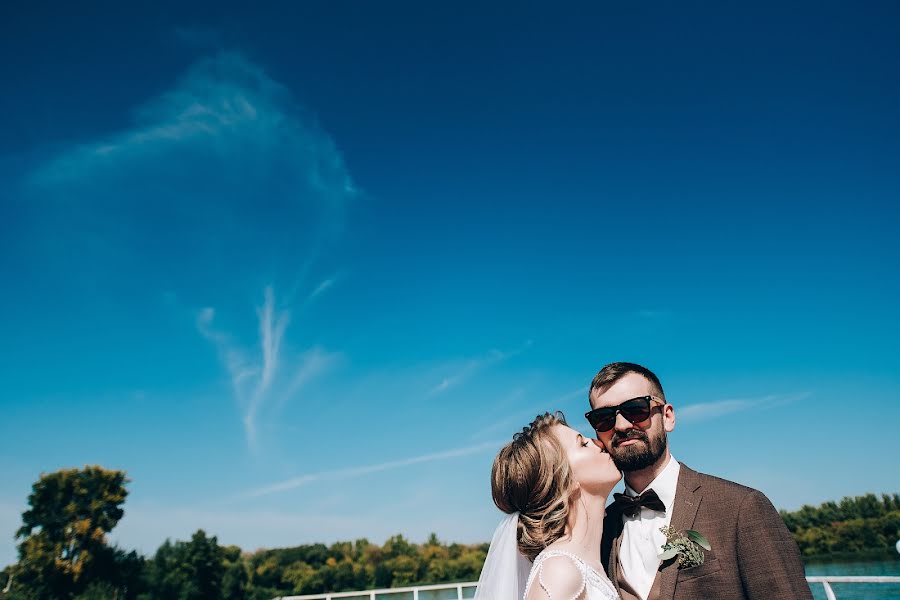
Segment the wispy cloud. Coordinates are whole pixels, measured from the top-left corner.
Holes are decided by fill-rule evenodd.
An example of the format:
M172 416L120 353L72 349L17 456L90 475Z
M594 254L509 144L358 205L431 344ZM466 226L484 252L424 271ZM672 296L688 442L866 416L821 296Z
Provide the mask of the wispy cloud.
M240 347L231 336L212 327L216 311L210 307L201 310L197 319L197 326L200 333L215 345L222 361L229 373L234 394L244 412L243 421L247 443L252 448L256 448L259 416L263 408L270 406L277 408L296 396L302 386L334 364L341 355L316 347L287 361L283 355L283 340L290 318L290 311L276 307L275 295L271 287L266 287L263 305L257 309L258 325L258 347L253 351L248 351Z
M690 423L714 419L732 413L754 409L764 409L805 399L810 396L812 392L800 392L789 394L772 394L764 396L749 398L724 399L706 403L693 404L681 407L676 406L676 416L679 421Z
M510 411L504 411L507 415L484 427L472 434L473 439L483 438L487 436L493 436L500 433L512 435L533 420L535 416L544 412L565 411L575 399L582 399L586 407L587 387L583 386L577 389L552 397L540 403L532 403L527 408ZM578 415L567 414L567 419L572 427L577 429L582 425Z
M258 66L238 53L222 52L197 62L168 89L149 99L119 131L62 146L63 150L25 175L23 190L34 218L27 221L53 261L64 255L66 266L75 261L98 272L97 280L114 281L138 277L143 287L175 291L184 304L209 305L210 281L217 283L220 293L235 297L246 294L248 282L256 290L266 280L287 291L296 283L298 269L321 258L327 243L342 231L347 207L359 195L334 141L321 129L316 118L294 102L290 92ZM317 296L334 283L334 279L313 293Z
M343 279L344 275L341 271L321 280L306 297L304 305L308 305L318 300L318 298L334 287L337 283Z
M289 91L257 65L238 53L220 52L195 63L167 89L148 99L118 131L71 144L25 176L24 192L30 196L39 248L49 248L46 259L63 265L63 273L96 270L92 280L109 283L108 295L118 297L124 284L153 295L165 289L168 298L183 306L207 306L196 317L197 329L216 346L241 409L248 445L255 447L261 416L293 398L308 382L333 364L338 355L287 339L292 316L299 319L305 305L334 285L337 275L314 282L314 266L343 227L346 206L359 195L334 141L320 128L315 118L295 103ZM241 301L268 283L254 321ZM295 302L290 294L276 302L275 290L309 290ZM178 36L205 36L201 30L178 32ZM246 334L254 324L255 336Z
M533 344L530 340L521 347L511 351L504 352L493 348L484 356L466 361L458 370L445 376L427 392L429 396L438 395L464 382L478 373L486 369L501 363L527 350Z
M261 351L262 357L261 376L251 397L244 423L248 433L248 439L255 440L255 422L257 412L271 385L278 367L279 353L284 332L290 317L289 311L284 310L276 312L274 305L274 295L271 287L266 287L265 292L265 302L257 311L259 323L259 335L261 342Z
M302 475L244 493L241 497L260 497L287 491L313 483L326 480L331 481L353 478L374 473L401 468L417 464L451 459L479 453L491 449L496 450L504 443L500 441L491 441L469 446L387 462Z
M312 299L319 295L332 286L335 282L335 278L328 278L323 281L312 291L310 295L310 299Z
M138 109L134 126L104 139L80 144L70 149L32 173L31 179L42 184L85 179L101 170L130 161L151 159L155 162L168 158L167 153L201 145L223 160L228 160L233 151L239 153L246 169L252 172L259 166L247 152L257 152L267 156L274 148L291 152L285 158L296 166L309 185L322 193L307 199L343 202L354 195L356 191L330 138L318 130L313 119L302 115L290 102L287 90L269 77L262 69L237 53L222 52L195 64L174 87Z

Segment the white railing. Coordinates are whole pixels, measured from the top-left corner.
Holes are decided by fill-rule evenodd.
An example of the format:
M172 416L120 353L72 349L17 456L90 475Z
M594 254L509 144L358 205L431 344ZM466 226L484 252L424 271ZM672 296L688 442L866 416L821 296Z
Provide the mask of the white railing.
M809 576L806 578L809 583L821 583L824 587L826 596L828 600L836 600L835 594L830 584L835 583L900 583L900 576Z
M420 600L419 592L431 592L456 590L456 600L465 600L473 597L477 582L442 584L397 588L389 588L372 590L305 595L281 596L274 600L331 600L349 598L353 598L373 600L389 600L393 596L412 593L413 600ZM836 583L858 584L863 583L891 583L900 584L900 576L807 576L807 581L811 584L823 584L827 600L837 600L831 584ZM464 596L463 589L468 591L471 587L471 594Z
M354 598L376 600L389 600L390 596L413 593L413 600L419 600L419 592L455 590L457 600L469 599L473 597L477 582L440 584L398 588L390 588L371 590L295 596L281 596L274 600L327 600L347 598ZM471 587L471 594L464 596L462 591Z

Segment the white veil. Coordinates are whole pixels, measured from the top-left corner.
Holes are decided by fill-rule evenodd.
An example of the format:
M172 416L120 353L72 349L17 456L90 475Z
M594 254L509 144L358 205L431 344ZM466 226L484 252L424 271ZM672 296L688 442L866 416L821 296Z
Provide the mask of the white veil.
M494 532L486 559L476 589L474 600L522 600L532 563L518 551L517 538L518 512L514 512L503 519Z

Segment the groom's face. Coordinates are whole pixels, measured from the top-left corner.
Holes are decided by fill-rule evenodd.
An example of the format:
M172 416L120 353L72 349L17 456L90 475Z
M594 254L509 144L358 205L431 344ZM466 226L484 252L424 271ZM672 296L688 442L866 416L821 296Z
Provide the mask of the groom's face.
M615 424L611 430L597 433L597 437L604 445L618 468L625 472L640 470L652 466L665 455L667 446L666 433L674 428L674 413L671 405L660 406L659 402L654 401L651 405L651 416L643 422L632 423L621 414L617 414ZM651 382L638 373L628 373L606 388L596 389L591 392L590 397L592 408L615 407L628 400L650 395L658 398L658 394Z

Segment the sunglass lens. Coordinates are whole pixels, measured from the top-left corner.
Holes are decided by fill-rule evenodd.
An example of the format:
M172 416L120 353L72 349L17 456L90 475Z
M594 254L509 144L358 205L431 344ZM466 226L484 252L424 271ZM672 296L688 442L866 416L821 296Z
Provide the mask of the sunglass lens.
M596 431L600 432L607 431L613 427L615 420L615 412L611 409L598 409L590 413L589 422Z
M639 400L632 400L622 404L619 408L620 412L626 419L632 423L639 423L650 417L650 409L649 402L642 399Z

